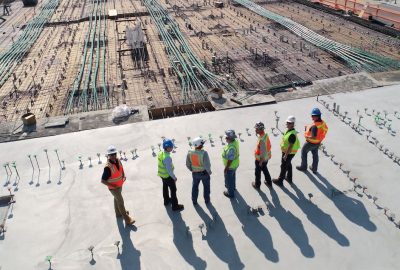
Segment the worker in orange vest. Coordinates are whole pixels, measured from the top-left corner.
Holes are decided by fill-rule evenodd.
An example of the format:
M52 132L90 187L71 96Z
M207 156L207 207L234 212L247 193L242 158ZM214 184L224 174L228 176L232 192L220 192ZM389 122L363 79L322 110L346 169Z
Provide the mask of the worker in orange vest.
M198 191L200 180L203 184L203 196L206 204L210 203L210 175L212 174L210 161L208 153L203 149L205 140L199 137L198 137L193 139L192 143L195 149L196 150L190 150L187 155L186 164L187 168L192 172L193 181L192 188L192 201L194 205L197 205Z
M258 139L255 151L255 181L251 185L256 189L260 189L261 183L261 172L263 172L265 179L264 183L270 188L272 187L272 183L270 174L267 167L268 162L271 157L271 145L270 140L268 135L265 131L265 125L261 122L255 123L255 129L256 135Z
M109 146L107 150L108 159L105 167L103 173L102 179L102 183L107 186L114 198L114 204L115 212L117 217L123 217L127 226L132 224L136 221L130 217L128 212L125 208L124 204L124 200L122 196L122 187L126 179L126 178L122 164L117 157L117 149L113 146Z
M313 160L312 164L309 168L313 173L317 173L319 157L318 156L318 149L321 143L324 139L328 131L328 127L325 122L321 118L321 112L318 108L314 108L311 113L312 121L313 119L313 124L305 127L305 135L306 142L302 148L301 157L302 161L300 166L296 166L296 169L303 171L307 171L307 156L308 152L312 151Z

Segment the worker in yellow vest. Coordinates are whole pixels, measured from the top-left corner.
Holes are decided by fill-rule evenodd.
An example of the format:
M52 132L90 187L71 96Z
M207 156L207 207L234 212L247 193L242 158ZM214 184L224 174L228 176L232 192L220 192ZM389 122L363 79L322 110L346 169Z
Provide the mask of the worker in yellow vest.
M265 132L265 125L261 122L255 123L255 131L258 138L256 147L255 152L255 181L251 184L256 190L260 189L261 183L261 172L263 172L265 179L264 183L269 187L272 187L272 183L270 174L267 167L268 162L271 157L271 145L268 133Z
M122 187L126 179L123 167L121 161L117 157L117 150L115 146L108 146L107 153L108 159L102 175L102 183L107 186L114 198L114 206L116 217L124 217L125 223L129 225L134 223L136 221L130 217L128 212L125 208L124 204L124 200L122 196Z
M178 204L178 200L176 194L177 189L176 184L177 178L174 173L174 168L170 154L172 152L174 145L171 139L165 139L163 142L163 147L164 151L160 151L158 155L158 174L161 178L163 183L163 193L164 205L166 206L172 203L172 211L179 211L184 209L184 205ZM172 196L168 195L170 190L171 195Z
M222 152L222 158L224 166L224 170L225 186L228 189L222 193L227 197L232 198L234 197L234 192L236 189L236 171L239 165L239 143L236 139L237 137L234 130L226 130L225 133L225 139L227 143Z
M284 185L283 184L283 180L287 180L291 185L293 181L292 172L292 166L291 162L293 158L297 152L300 148L300 143L297 134L298 132L294 129L295 123L295 116L289 116L286 121L286 125L287 129L282 138L280 146L282 151L281 166L280 174L278 178L273 180L274 183L280 186Z
M319 159L318 154L318 150L321 143L325 138L328 131L328 127L325 122L321 118L321 112L318 108L314 108L311 113L312 121L313 119L313 124L305 127L305 134L304 134L306 141L302 148L301 157L301 165L296 167L299 171L307 171L307 154L311 151L313 158L312 164L309 168L313 173L317 173Z
M210 161L208 153L203 148L206 141L198 136L197 138L193 139L192 143L195 149L188 151L186 162L186 166L192 173L193 182L192 185L192 201L194 205L197 205L197 201L199 189L200 180L203 184L203 195L205 203L208 204L210 201L210 175L212 174Z

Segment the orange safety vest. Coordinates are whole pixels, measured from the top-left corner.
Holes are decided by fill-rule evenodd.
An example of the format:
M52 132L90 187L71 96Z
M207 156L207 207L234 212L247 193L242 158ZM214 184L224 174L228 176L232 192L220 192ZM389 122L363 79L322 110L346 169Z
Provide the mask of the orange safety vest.
M193 151L189 151L189 157L191 162L192 172L201 172L205 170L203 160L204 155L204 151L202 150L195 150Z
M316 122L311 125L307 126L306 129L305 133L306 141L311 143L314 144L320 144L324 139L328 131L328 127L325 122L321 120L321 121ZM306 138L312 136L311 132L311 128L314 126L318 127L317 128L317 136L314 138Z
M116 165L117 164L112 164L112 163L108 161L106 165L106 167L110 168L111 174L111 175L107 181L107 185L109 189L114 189L122 187L124 182L124 170L122 164L118 158L117 161L119 165L119 170Z
M258 139L255 151L255 156L256 160L260 160L261 156L259 155L261 154L260 145L261 143L265 143L266 145L266 155L264 156L264 160L268 160L272 157L271 152L271 145L269 137L267 133L264 134L258 138Z

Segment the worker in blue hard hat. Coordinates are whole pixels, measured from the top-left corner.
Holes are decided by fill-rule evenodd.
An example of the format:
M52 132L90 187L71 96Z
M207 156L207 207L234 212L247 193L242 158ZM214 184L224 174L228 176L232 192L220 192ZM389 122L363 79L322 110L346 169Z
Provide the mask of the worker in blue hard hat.
M178 204L178 200L176 194L177 189L176 184L177 178L174 173L174 168L170 154L174 147L172 140L168 139L164 139L163 143L163 147L164 151L160 151L158 155L158 174L161 178L163 183L163 190L164 206L168 206L171 202L173 211L179 211L184 209L184 205ZM168 194L170 190L171 195Z
M222 158L224 166L224 170L225 186L228 189L222 193L227 197L232 198L234 197L234 192L236 188L236 171L239 166L239 143L236 139L237 137L234 130L226 130L225 133L225 137L227 144L224 148L222 152Z
M318 153L318 149L321 143L324 139L328 131L328 127L325 122L321 118L321 111L317 108L313 108L311 112L311 116L314 123L305 127L305 134L304 134L306 141L302 148L301 157L302 161L300 166L296 166L296 169L303 171L307 171L307 156L308 152L312 151L313 160L312 164L309 168L313 173L317 173L319 160Z

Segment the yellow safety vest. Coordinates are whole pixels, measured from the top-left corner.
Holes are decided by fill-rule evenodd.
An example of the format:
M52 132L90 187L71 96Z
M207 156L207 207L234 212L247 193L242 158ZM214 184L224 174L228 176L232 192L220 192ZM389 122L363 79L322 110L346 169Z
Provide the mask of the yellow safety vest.
M229 167L229 169L234 169L238 168L239 164L239 144L238 140L234 140L234 141L225 146L222 153L222 157L224 166L226 166L228 161L227 156L227 155L230 150L230 149L234 149L235 154L234 158L231 163Z

